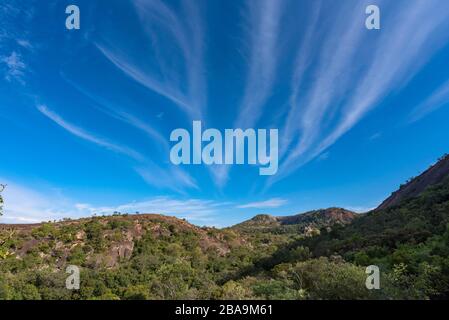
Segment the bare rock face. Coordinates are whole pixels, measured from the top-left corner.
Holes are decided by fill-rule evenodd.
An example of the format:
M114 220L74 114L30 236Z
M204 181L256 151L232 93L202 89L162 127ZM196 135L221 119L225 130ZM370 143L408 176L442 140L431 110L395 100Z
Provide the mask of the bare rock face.
M77 232L75 236L76 240L81 241L79 240L84 240L86 235L86 233L82 230L78 232Z
M403 200L419 196L425 189L432 185L438 184L442 182L449 176L449 155L445 155L435 164L428 169L423 173L417 177L412 179L403 185L381 204L376 210L380 210L388 208L400 204Z
M109 252L106 258L106 267L107 267L111 268L117 266L120 261L127 260L131 258L134 247L134 242L132 241L122 241L124 242L117 243L112 246L109 250Z
M36 239L31 239L33 240L26 241L18 251L17 254L21 257L25 256L28 252L29 251L39 245L40 241Z

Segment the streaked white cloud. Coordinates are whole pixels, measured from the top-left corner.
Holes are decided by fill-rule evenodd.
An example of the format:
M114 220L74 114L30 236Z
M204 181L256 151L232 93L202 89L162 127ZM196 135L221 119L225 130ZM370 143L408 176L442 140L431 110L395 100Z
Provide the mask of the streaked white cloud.
M31 28L31 22L34 16L34 9L32 5L18 2L13 0L2 0L0 4L0 72L4 72L4 79L9 82L15 82L21 85L26 85L26 77L29 72L29 63L27 53L34 49L28 38Z
M16 81L22 84L26 83L25 82L24 78L26 70L26 65L23 60L22 56L15 51L13 51L10 55L2 57L0 60L5 68L5 73L4 78L9 82Z
M409 116L409 122L413 122L417 121L431 113L437 110L445 105L449 104L449 80L442 85L433 92L428 98L413 109Z
M283 11L284 1L270 0L262 0L257 2L251 1L247 4L246 10L244 16L249 15L249 20L246 26L246 30L250 45L248 72L242 100L239 109L239 113L234 124L234 128L243 128L254 127L263 114L265 104L271 95L276 76L278 61L281 57L279 50L281 19ZM223 188L230 179L231 166L222 166L211 169L212 175L215 183L219 188Z
M239 114L234 128L242 128L253 127L263 113L263 108L267 100L270 96L272 92L272 88L276 77L276 72L278 61L281 57L279 47L281 19L283 11L284 1L272 0L261 0L248 2L248 10L250 18L249 24L247 30L250 41L250 50L249 67L245 90Z
M44 105L38 105L37 108L40 112L58 125L72 134L80 138L110 150L130 157L138 161L143 161L144 157L138 152L130 148L113 143L103 138L99 137L87 132L83 129L72 124L66 121L60 116L54 112Z
M30 50L32 50L34 48L30 41L26 39L17 39L17 44L23 48Z
M376 140L382 137L383 133L382 135L382 132L377 132L373 134L369 137L369 140L374 141L372 140Z
M145 201L133 202L117 206L118 207L102 208L89 207L90 212L99 212L102 214L109 214L114 212L114 211L131 213L135 212L146 213L151 213L169 215L175 216L179 218L184 218L193 222L204 222L213 220L214 216L218 214L217 209L223 205L221 204L210 200L190 199L178 199L162 196L164 197L155 197Z
M247 203L247 204L238 205L237 208L254 208L258 209L273 208L277 208L283 206L289 202L285 199L279 198L274 198L264 201Z
M389 14L382 15L383 27L380 31L367 31L364 27L364 16L360 15L366 3L362 1L357 4L346 2L339 6L332 23L322 26L321 34L315 34L323 39L319 48L307 48L298 54L310 57L311 64L300 63L299 69L304 73L309 72L314 75L308 89L303 95L293 94L294 105L286 120L286 136L282 139L290 144L288 148L284 147L279 171L277 175L269 180L268 185L285 177L327 149L364 118L368 113L379 105L390 93L400 91L420 71L423 66L446 42L449 36L446 31L449 25L449 8L443 1L397 1L393 2L383 1L378 4L383 8L382 13L389 9ZM379 32L376 36L368 37L369 32ZM294 87L297 77L292 77Z
M166 169L160 167L153 163L146 161L148 162L144 165L139 166L134 169L140 176L144 181L151 185L172 190L182 194L185 193L183 188L188 188L199 189L196 181L187 173L179 168L180 167L172 166Z
M207 84L204 78L203 61L204 61L203 48L204 43L201 18L198 9L197 3L190 1L182 1L181 12L175 12L165 3L158 0L150 1L134 0L133 2L144 32L152 45L152 52L148 52L145 56L152 55L157 62L157 69L150 67L147 62L133 56L130 52L124 51L123 46L117 45L113 34L106 35L95 44L105 57L126 75L143 86L173 102L192 119L201 119L206 101ZM181 70L175 67L176 64L168 60L167 48L161 48L161 36L165 42L170 39L168 43L176 45L180 55L183 59L182 65L186 70ZM180 78L181 74L185 76Z
M221 208L228 206L228 203L222 203L210 200L192 199L178 199L173 197L163 196L157 196L141 201L136 201L113 206L114 205L97 206L77 201L64 196L60 191L40 188L39 190L18 184L2 178L1 181L6 181L8 185L3 194L4 200L4 216L0 217L0 223L34 223L57 220L64 218L76 218L89 217L93 215L110 215L115 212L128 213L132 214L137 212L142 213L149 213L169 215L187 219L193 223L212 225Z
M230 169L230 165L210 165L209 168L213 181L218 188L220 189L224 188L227 182L229 181L230 177L229 173Z
M54 190L48 189L44 191L39 191L13 182L2 178L8 185L2 194L4 199L4 216L0 217L0 221L8 223L33 223L56 220L65 217L77 217L78 212L70 203L68 200L62 197L60 193Z
M140 153L130 148L114 143L85 131L85 130L70 123L44 105L38 105L37 108L41 113L70 133L80 138L117 153L125 155L138 162L135 169L136 172L145 182L158 188L165 188L180 192L186 187L191 188L198 188L196 181L186 173L177 167L170 167L167 169L163 169L150 160L145 157Z
M96 42L97 48L101 51L106 58L129 77L149 89L167 98L179 106L183 110L188 113L192 113L193 112L191 107L187 100L187 98L172 88L161 83L152 77L150 73L144 71L139 68L138 63L133 63L128 61L127 54L120 51L120 49L112 46L105 46Z
M115 119L121 121L130 125L142 131L147 134L150 138L155 140L159 144L166 150L169 151L169 145L166 138L161 135L158 130L149 124L149 121L145 121L129 112L125 111L125 109L120 107L113 102L102 97L83 88L83 87L67 78L65 74L61 73L61 77L69 84L79 92L90 99L94 103L93 106L97 109Z
M281 156L284 155L290 145L296 134L299 121L298 116L302 113L298 110L300 106L298 102L300 94L305 87L306 82L304 79L305 74L311 63L313 58L313 52L312 43L318 31L318 26L321 10L321 2L316 1L309 16L310 21L308 21L303 40L300 45L293 64L293 72L291 82L291 93L289 99L289 108L287 112L287 116L283 130L282 142L280 148L280 152Z

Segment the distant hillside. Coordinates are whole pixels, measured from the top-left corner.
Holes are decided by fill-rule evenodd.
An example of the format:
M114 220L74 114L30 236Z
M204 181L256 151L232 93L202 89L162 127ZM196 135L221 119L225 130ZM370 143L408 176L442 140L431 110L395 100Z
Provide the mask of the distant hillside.
M278 217L278 221L283 225L300 224L316 224L331 225L335 223L344 224L352 223L350 222L357 217L357 213L341 208L330 208L324 209L311 211L301 214L289 216Z
M383 207L361 215L351 223L344 225L336 224L330 229L322 228L320 233L312 237L303 237L279 247L270 257L266 257L256 262L254 268L242 274L243 278L249 274L261 274L277 271L285 265L310 267L309 262L322 259L334 261L346 261L358 266L378 265L386 275L383 282L389 281L397 288L392 290L406 299L417 299L428 298L449 299L449 172L447 171L448 157L446 156L431 168L399 190Z
M419 176L413 179L398 190L377 209L362 215L352 223L344 227L335 227L332 231L323 233L318 237L305 240L305 245L312 248L316 255L329 255L337 253L346 253L373 246L379 246L389 250L393 250L402 244L411 243L416 244L424 241L436 234L443 234L446 230L446 226L449 222L449 157L445 156L434 165Z
M412 179L404 184L381 204L376 210L380 210L388 208L400 204L403 200L415 197L422 193L425 189L432 185L435 185L442 182L445 178L449 176L449 155L445 155L435 164L425 171L419 176Z
M409 197L403 200L396 205L391 205L384 209L378 209L365 214L351 224L343 228L334 228L331 232L322 234L318 237L308 240L306 245L313 249L316 255L328 255L336 253L342 254L357 251L361 249L376 246L383 250L392 251L404 244L416 244L424 242L433 236L443 234L446 230L449 223L449 175L441 183L430 185L415 197Z
M351 211L340 208L330 208L326 209L316 210L290 216L273 216L265 214L258 215L249 220L243 222L231 228L242 231L250 232L258 230L263 230L271 232L276 231L292 231L301 233L304 232L309 232L313 229L317 230L324 227L331 227L336 224L341 225L345 225L351 223L358 215Z

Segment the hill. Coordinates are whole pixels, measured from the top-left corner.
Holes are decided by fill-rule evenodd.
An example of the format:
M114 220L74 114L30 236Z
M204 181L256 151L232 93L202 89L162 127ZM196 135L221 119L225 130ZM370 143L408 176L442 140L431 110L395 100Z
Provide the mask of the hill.
M131 215L124 214L28 225L0 225L0 299L141 299L218 298L223 294L215 283L226 272L234 271L236 267L223 264L224 259L233 259L242 255L239 248L246 246L244 239L238 237L231 231L205 227L201 228L180 219L153 214ZM82 284L80 291L70 291L65 288L65 268L69 265L75 265L82 269ZM247 247L246 252L252 248Z
M395 206L399 204L403 201L417 196L419 195L430 186L438 184L443 182L449 175L449 155L445 154L436 164L433 165L419 176L410 180L404 184L381 204L377 209L378 210L386 209L390 207Z
M260 215L230 228L220 229L195 226L181 219L154 214L105 216L28 225L0 225L0 299L445 299L449 298L449 175L447 171L447 155L420 176L408 182L378 209L359 215L341 208L331 208L282 217ZM367 290L365 286L365 267L373 264L379 266L382 277L380 290ZM66 270L67 265L77 265L81 270L81 289L72 291L65 288Z
M273 216L265 214L258 215L249 220L243 222L232 227L232 228L241 232L250 233L256 231L262 232L287 233L301 234L310 235L322 228L329 228L337 224L340 225L350 224L358 215L351 211L340 208L329 208L327 209L315 210L291 216Z
M444 233L449 222L449 156L445 156L422 174L403 185L387 199L376 209L364 215L345 228L338 228L313 240L317 244L313 246L318 254L328 254L333 250L340 252L346 252L359 248L375 246L392 249L396 248L403 244L418 244L423 242L435 235L440 235ZM331 248L326 248L328 241L334 242Z
M396 287L396 292L405 297L421 298L425 297L449 298L449 172L447 172L448 157L446 156L420 176L408 182L380 207L359 217L347 225L336 225L330 230L323 228L318 236L298 239L281 247L269 257L258 261L253 272L265 272L286 264L293 264L299 261L310 261L310 259L339 259L360 266L377 265L387 274L384 281L392 281Z
M202 228L198 227L178 218L154 214L143 214L141 215L121 215L87 218L76 220L67 220L53 223L23 224L14 225L0 224L0 231L3 236L0 245L12 240L8 253L19 259L23 259L29 254L46 246L45 259L49 263L53 262L58 265L62 265L73 260L73 251L83 251L81 262L93 266L115 267L122 261L129 259L135 252L137 243L148 236L156 240L181 235L187 237L194 236L198 246L202 251L213 250L219 255L223 255L230 251L230 243L223 240L224 236L218 230L211 228Z

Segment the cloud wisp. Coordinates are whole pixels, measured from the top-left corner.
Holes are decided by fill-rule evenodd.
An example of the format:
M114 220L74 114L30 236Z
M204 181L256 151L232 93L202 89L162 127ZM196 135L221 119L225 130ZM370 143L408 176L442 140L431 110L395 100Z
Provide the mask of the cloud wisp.
M135 160L139 161L143 161L144 157L138 152L130 148L113 143L103 138L94 135L85 131L85 130L70 123L44 105L38 105L37 108L41 113L61 127L72 134L80 138L112 151L128 156Z
M143 86L175 103L178 107L188 115L191 120L201 118L205 107L207 87L204 77L203 63L204 59L203 36L202 25L199 11L196 3L189 1L182 1L182 13L176 13L166 4L160 0L150 1L134 0L133 4L141 23L142 29L152 45L151 52L146 52L145 56L148 57L151 53L157 62L157 66L150 66L148 62L142 60L125 51L122 46L112 45L117 41L106 35L101 41L96 41L95 45L106 58L126 75ZM171 39L183 61L184 70L174 67L178 64L168 61L166 56L172 56L166 51L174 49L162 46L162 34ZM184 76L181 80L180 75Z
M12 182L2 178L8 185L3 194L5 202L4 207L5 214L0 218L8 223L35 223L55 220L70 216L75 217L76 212L75 208L68 204L67 200L58 193L51 190L46 190L46 192L40 192L30 188Z
M238 115L234 124L235 128L245 128L253 127L263 114L265 104L271 95L276 75L276 72L280 55L278 48L279 35L283 10L283 1L266 0L262 0L257 2L249 2L244 14L249 16L249 20L247 23L247 36L249 39L250 47L248 73L245 88ZM230 179L231 166L222 166L211 169L215 184L222 189Z
M0 59L0 63L1 61L5 67L6 71L4 76L7 81L10 82L16 81L22 84L25 84L24 75L25 77L26 67L27 67L20 54L14 51L8 56L5 56Z
M70 133L82 139L114 152L127 156L136 162L135 169L136 173L140 175L142 179L151 185L160 188L166 188L178 192L183 192L184 187L197 189L198 187L194 179L187 174L176 167L172 167L166 170L162 169L152 161L148 159L138 152L130 148L109 141L103 138L94 135L68 122L44 105L38 105L37 108L41 113L61 127Z
M283 206L287 204L288 201L286 199L278 198L273 198L268 200L257 202L253 202L245 204L239 205L236 207L239 208L243 209L250 208L260 209L273 208L278 208Z
M442 85L433 92L428 98L413 109L409 116L408 122L411 123L415 122L421 119L431 113L439 109L445 105L449 103L449 80Z
M212 221L217 212L217 208L221 206L221 204L210 200L190 199L184 200L163 196L161 197L155 197L145 201L133 202L117 206L118 207L101 207L97 208L93 207L89 207L89 211L93 213L110 214L116 211L124 213L131 213L135 212L146 213L152 213L176 216L176 217L188 219L190 221L199 221L201 222Z
M263 113L263 108L267 100L271 94L276 75L277 62L280 58L279 45L278 45L284 1L263 0L255 2L248 3L249 18L248 31L250 42L250 55L247 80L238 118L235 124L235 128L242 128L253 127L259 119Z
M89 91L84 88L80 85L74 82L69 79L61 72L61 77L70 85L74 88L80 93L88 98L93 102L93 106L100 111L104 113L117 120L124 122L131 126L140 130L156 141L167 151L169 150L169 145L166 138L162 136L156 128L149 124L149 121L145 121L131 113L120 107L115 103Z
M299 68L305 75L307 71L313 75L310 87L304 95L298 95L294 89L292 97L293 105L286 119L286 135L282 139L290 144L288 148L283 147L283 159L278 175L269 180L268 186L283 178L322 153L359 122L369 112L381 104L382 100L390 94L403 88L413 76L417 74L428 59L443 46L448 37L444 29L448 27L447 18L449 9L440 1L431 1L434 6L424 1L406 2L398 1L394 3L382 2L382 8L391 8L392 13L384 18L383 25L389 26L387 33L381 30L377 36L368 37L368 31L364 27L364 17L357 14L363 8L364 2L354 6L345 3L339 7L338 19L324 28L322 32L323 41L319 48L301 47L300 56L313 57L308 67L304 67L304 63L300 63ZM292 86L297 86L297 76L293 76Z

